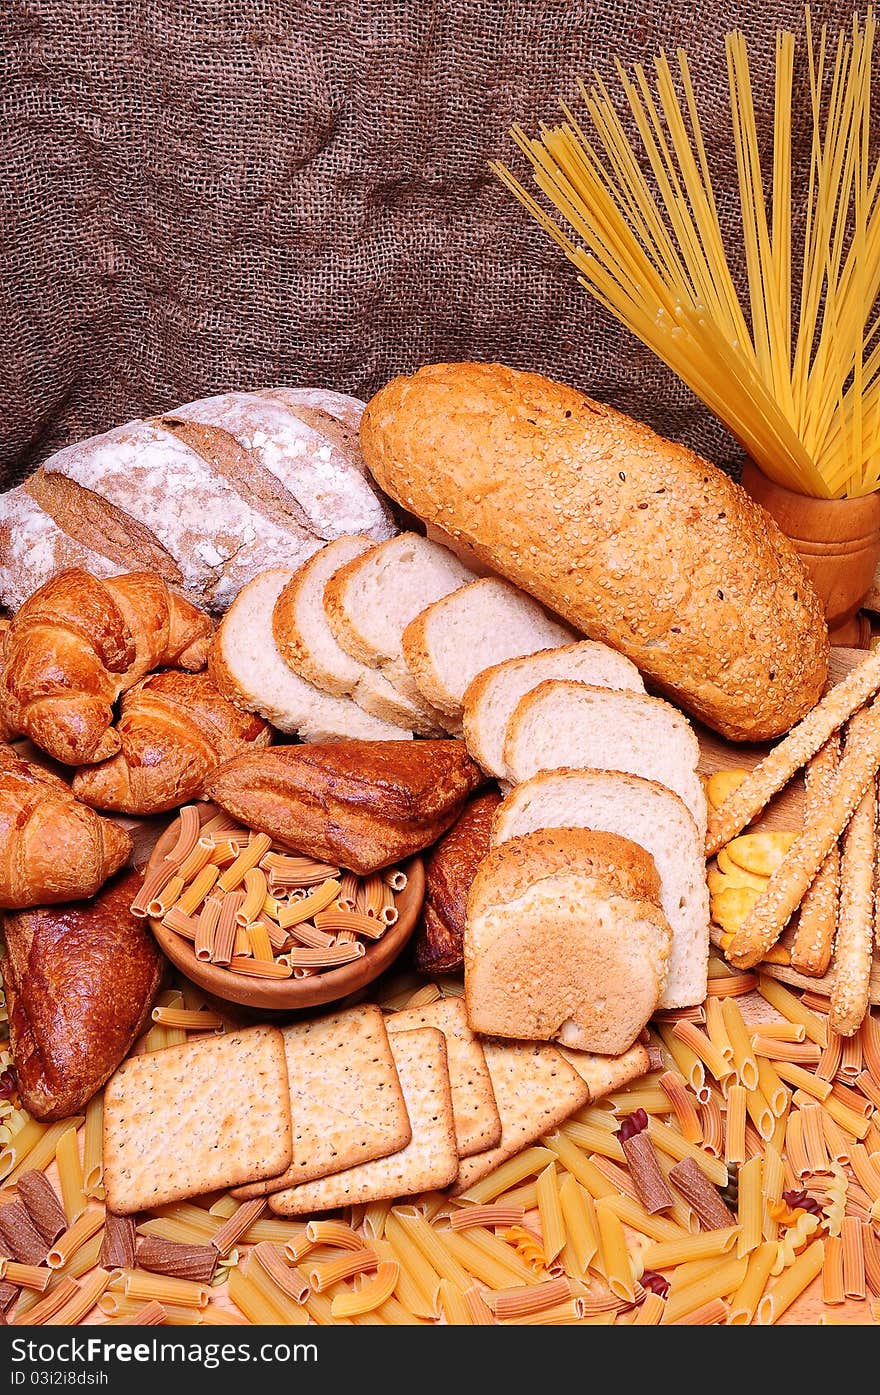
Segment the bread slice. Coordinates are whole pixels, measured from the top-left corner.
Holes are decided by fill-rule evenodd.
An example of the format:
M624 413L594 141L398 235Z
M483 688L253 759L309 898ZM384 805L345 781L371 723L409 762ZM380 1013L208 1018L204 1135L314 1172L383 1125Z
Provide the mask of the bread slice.
M553 1041L572 1049L618 1055L630 1047L655 1010L667 977L672 931L660 905L660 881L652 856L631 840L611 833L565 828L530 832L495 847L481 863L469 894L465 940L465 996L469 1026L480 1033L519 1039Z
M295 574L290 570L274 567L259 574L239 592L213 636L208 661L209 672L218 689L236 706L259 713L282 732L298 734L303 741L372 740L406 740L412 733L369 714L349 698L331 696L299 677L282 659L272 633L272 615L278 596Z
M701 836L705 836L707 817L706 798L697 770L700 754L698 741L686 717L674 706L657 697L622 691L618 692L566 680L546 680L519 700L507 725L503 751L506 778L513 786L544 770L566 767L614 770L656 780L678 793L692 814Z
M330 627L339 645L362 664L378 669L407 700L421 709L427 722L433 723L433 733L455 728L453 723L425 700L403 658L402 637L407 625L427 606L475 578L451 551L413 532L404 532L341 567L324 586L324 607Z
M420 710L402 698L379 671L368 667L352 657L339 646L327 622L323 606L323 594L326 581L343 565L375 547L375 540L363 535L350 535L328 543L297 571L281 592L274 608L272 623L275 640L283 659L301 678L333 696L351 698L366 711L385 721L411 730L421 715Z
M520 698L546 680L565 679L605 688L644 692L644 686L638 670L630 660L605 644L588 639L497 663L479 672L468 685L463 697L463 731L470 753L486 772L499 778L504 778L503 745L507 724Z
M534 776L511 791L499 805L493 823L492 843L496 845L541 828L578 827L614 833L635 841L652 855L661 881L661 904L672 929L672 944L668 977L659 1002L661 1009L701 1004L706 994L709 941L709 902L703 840L688 809L676 794L655 781L632 775L592 770L556 770Z
M470 681L486 666L575 639L573 632L551 618L540 604L508 582L486 576L461 587L425 608L404 630L402 638L403 657L421 692L432 705L460 721L464 694Z

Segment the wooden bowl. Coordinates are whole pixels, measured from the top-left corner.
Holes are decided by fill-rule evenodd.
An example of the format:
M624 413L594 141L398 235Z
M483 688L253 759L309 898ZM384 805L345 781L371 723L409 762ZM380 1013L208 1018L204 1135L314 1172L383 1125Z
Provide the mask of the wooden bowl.
M833 644L852 643L851 633L844 631L858 611L872 583L880 558L880 491L861 497L826 500L796 494L771 480L749 459L743 466L741 482L748 493L770 513L796 549L823 605Z
M353 962L300 979L264 979L243 977L220 966L197 960L191 943L153 918L148 921L165 956L188 978L212 996L248 1007L283 1012L312 1007L345 998L361 990L386 970L407 944L415 928L424 897L425 882L422 858L416 855L401 865L408 879L406 888L395 898L400 917L380 939L367 945L364 957ZM148 875L174 844L179 831L179 819L175 819L160 836L154 847L144 873ZM199 804L200 819L203 824L220 811L215 805Z

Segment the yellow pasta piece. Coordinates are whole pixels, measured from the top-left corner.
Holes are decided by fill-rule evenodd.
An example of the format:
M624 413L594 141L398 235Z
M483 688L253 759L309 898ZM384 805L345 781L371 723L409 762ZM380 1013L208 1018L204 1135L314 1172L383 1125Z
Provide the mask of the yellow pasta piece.
M58 1141L55 1158L64 1211L70 1226L82 1215L87 1205L87 1198L85 1193L83 1171L79 1152L78 1129L72 1126L62 1134Z
M282 928L286 930L310 919L318 912L325 910L338 896L340 887L338 880L330 878L303 899L292 903L279 909L277 919Z
M737 1081L749 1091L757 1088L759 1081L758 1067L750 1036L738 1004L734 998L729 997L722 1000L722 1014L734 1055L734 1063Z
M562 1250L565 1239L565 1230L559 1194L558 1180L555 1165L551 1164L539 1174L536 1183L537 1199L544 1253L548 1264L552 1262Z
M820 1273L824 1262L824 1246L822 1240L814 1240L784 1273L777 1278L776 1282L759 1301L755 1317L758 1325L773 1325Z
M730 1299L730 1314L728 1320L730 1325L751 1325L758 1305L765 1291L767 1283L776 1254L776 1245L771 1242L764 1242L752 1251L748 1258L748 1266L743 1280Z
M746 1256L761 1244L763 1237L763 1200L762 1195L763 1173L763 1160L759 1155L738 1166L738 1211L739 1233L737 1239L737 1257Z
M630 1303L635 1301L635 1278L631 1259L628 1251L625 1232L620 1218L608 1203L607 1198L597 1202L596 1211L600 1244L606 1281L615 1296Z

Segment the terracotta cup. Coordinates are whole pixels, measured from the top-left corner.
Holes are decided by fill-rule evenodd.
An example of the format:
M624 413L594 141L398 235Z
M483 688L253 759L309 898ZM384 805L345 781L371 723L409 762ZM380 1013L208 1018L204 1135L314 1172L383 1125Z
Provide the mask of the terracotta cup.
M829 629L833 639L850 626L872 583L880 557L880 492L861 497L830 500L805 496L786 489L768 478L752 461L746 461L740 482L750 495L769 512L794 545L812 579L815 588L824 606Z

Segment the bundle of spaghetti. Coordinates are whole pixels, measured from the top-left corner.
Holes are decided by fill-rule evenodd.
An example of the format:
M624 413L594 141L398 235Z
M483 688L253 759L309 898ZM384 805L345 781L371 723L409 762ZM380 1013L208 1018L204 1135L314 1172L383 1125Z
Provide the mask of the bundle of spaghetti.
M811 164L803 245L795 250L792 233L791 124L796 36L777 33L771 188L766 189L746 43L739 30L726 37L727 70L748 287L748 310L740 302L727 254L687 54L677 51L677 74L664 52L656 56L654 88L641 64L632 78L616 63L627 118L635 126L645 154L642 161L608 88L598 73L592 86L578 84L586 115L584 123L563 100L561 125L542 125L537 139L515 125L511 132L552 212L498 160L489 164L575 266L581 284L688 385L725 424L769 477L795 492L827 498L870 493L880 482L880 341L872 310L880 285L880 173L870 148L871 68L875 23L871 10L833 45L823 27L817 43L806 9L806 68L811 97ZM799 322L793 325L792 301L799 303Z

